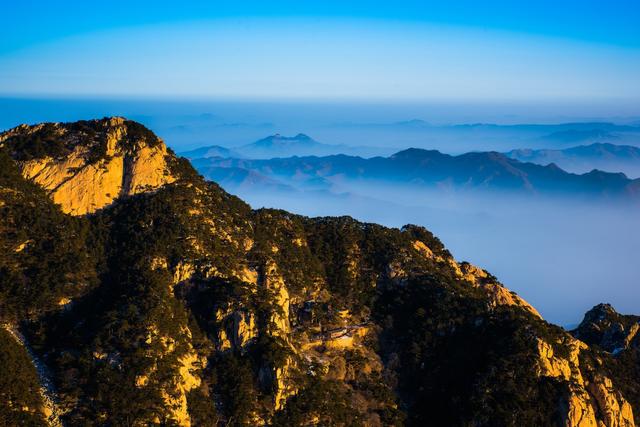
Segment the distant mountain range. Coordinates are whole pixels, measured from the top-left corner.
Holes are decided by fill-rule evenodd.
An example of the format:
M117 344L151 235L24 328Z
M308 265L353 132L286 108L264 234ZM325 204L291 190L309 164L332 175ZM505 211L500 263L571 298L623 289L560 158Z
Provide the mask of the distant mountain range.
M295 191L295 188L291 186L252 170L234 167L213 167L205 167L207 178L219 184L225 188L234 188L235 190L257 188L268 191Z
M471 123L447 125L435 125L423 120L417 119L388 123L357 123L349 122L336 124L337 127L371 127L392 128L396 129L401 128L426 129L449 129L468 130L472 129L501 130L515 130L550 134L564 132L585 132L584 136L593 136L598 133L621 132L640 132L640 126L636 125L625 125L608 122L575 122L552 124L538 124L532 123L510 124L480 123Z
M242 158L242 155L236 151L217 145L211 145L213 146L208 146L197 148L196 149L180 153L180 155L189 159L200 158L219 157L228 158L232 157L237 158Z
M506 156L524 162L530 162L545 165L554 163L566 170L577 173L587 172L594 169L623 172L631 177L640 177L640 148L626 145L616 145L608 143L596 143L586 146L578 146L560 150L544 149L518 149L507 152Z
M364 157L388 156L407 147L434 149L448 153L461 153L479 150L505 152L514 149L564 149L579 145L602 143L635 146L640 145L640 127L603 122L563 123L559 124L515 124L511 125L484 123L458 124L451 125L433 124L420 120L409 120L390 123L344 123L304 125L307 133L286 133L286 128L265 138L266 133L280 126L264 127L229 126L209 128L205 131L197 127L178 133L174 128L162 130L161 134L177 146L203 147L189 151L183 150L179 154L192 159L204 157L247 158L267 159L277 157L306 156L324 156L342 154ZM209 146L205 146L208 141L217 141ZM159 129L165 129L158 124Z
M190 159L215 157L265 159L280 157L303 156L324 156L336 154L349 154L367 157L378 155L390 155L393 150L388 148L374 147L326 144L317 141L307 135L301 133L291 137L278 134L272 135L249 144L231 148L226 148L218 145L208 146L181 153L179 154Z
M545 135L540 138L553 141L557 141L561 143L576 143L593 140L598 141L611 140L615 140L619 139L619 136L607 131L599 129L588 129L584 130L578 129L570 129L566 130L562 130Z
M333 134L319 130L313 130L327 140L331 140L336 135L353 140L367 140L373 145L394 146L397 150L406 147L437 149L444 152L464 152L481 150L503 152L511 149L535 147L540 148L561 149L576 145L586 145L594 143L610 143L632 145L637 145L640 140L640 126L602 122L587 122L548 124L494 124L490 123L450 124L433 124L420 120L408 120L390 123L338 123L331 127Z
M219 182L228 180L223 168L228 168L229 174L237 174L238 169L250 171L265 179L274 180L280 184L298 188L328 188L337 183L352 182L380 183L457 190L474 190L478 189L515 192L521 194L565 194L603 197L620 197L636 199L640 197L640 179L633 180L620 173L611 173L595 170L581 175L570 173L553 164L545 166L532 163L525 163L496 152L476 152L455 156L447 155L435 150L425 150L412 148L397 153L389 157L364 158L345 155L335 155L320 157L299 157L264 159L223 159L219 158L195 159L191 162L202 174Z

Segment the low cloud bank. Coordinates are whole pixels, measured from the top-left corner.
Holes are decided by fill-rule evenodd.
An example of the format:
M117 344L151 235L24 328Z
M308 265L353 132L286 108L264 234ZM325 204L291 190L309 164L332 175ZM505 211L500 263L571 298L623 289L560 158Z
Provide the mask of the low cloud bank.
M422 224L439 236L458 260L466 260L489 270L506 285L532 303L547 320L562 325L578 324L585 311L600 302L608 302L624 313L640 313L637 261L640 257L640 217L637 206L611 202L572 202L560 199L521 197L487 192L468 194L446 191L409 189L401 186L371 186L360 183L357 187L347 186L349 191L339 194L328 192L266 192L245 188L227 188L247 201L254 207L275 207L310 216L350 215L364 221L375 222L395 227L408 223Z

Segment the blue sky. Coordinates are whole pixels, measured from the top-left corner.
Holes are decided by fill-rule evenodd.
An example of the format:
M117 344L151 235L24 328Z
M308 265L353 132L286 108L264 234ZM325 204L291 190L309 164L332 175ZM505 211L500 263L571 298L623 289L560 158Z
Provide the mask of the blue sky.
M0 28L0 94L10 95L239 97L244 98L311 98L501 100L639 100L640 92L640 1L540 1L532 2L482 1L433 2L423 1L366 2L358 1L153 2L111 1L97 8L93 2L70 1L60 2L26 1L3 4L3 24Z

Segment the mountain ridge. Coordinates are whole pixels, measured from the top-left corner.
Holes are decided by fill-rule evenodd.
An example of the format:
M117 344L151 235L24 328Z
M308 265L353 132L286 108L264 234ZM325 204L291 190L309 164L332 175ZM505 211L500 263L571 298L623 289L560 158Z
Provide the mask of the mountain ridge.
M168 151L165 160L175 178L146 191L120 195L93 212L62 211L47 188L28 175L22 162L52 156L47 150L26 161L14 142L0 147L0 320L17 325L50 370L60 399L61 420L70 425L93 423L120 425L364 425L582 425L634 426L640 413L640 396L624 373L638 374L638 367L628 362L638 353L634 346L614 355L581 342L557 326L546 323L530 305L485 270L464 262L457 262L440 241L425 228L409 224L397 230L344 217L308 218L273 209L252 210L248 205L202 177ZM32 372L12 371L0 364L0 393L10 398L0 401L0 415L11 422L29 417L37 425L44 425L43 413L20 386L39 387ZM93 141L81 129L45 143L73 142L89 147ZM24 349L14 343L0 348L0 354L24 362ZM142 146L135 133L122 136L116 145L131 148L134 156ZM100 190L100 180L74 189L80 194ZM28 131L23 142L32 147Z
M319 142L304 133L299 133L294 136L286 136L279 134L271 135L248 144L230 148L215 145L203 147L179 153L181 155L191 159L212 157L265 159L279 157L321 155L330 155L344 153L364 153L368 156L388 152L388 149L378 147L356 146L341 144L328 144Z
M0 134L0 147L5 148L18 163L23 175L40 185L52 195L54 201L62 206L65 212L77 214L91 213L108 205L122 195L130 195L153 190L178 179L172 172L168 159L175 160L161 140L140 124L118 117L106 119L63 124L49 123L33 126L22 125Z
M448 186L454 189L487 189L512 191L527 194L554 194L579 195L593 197L617 197L635 200L639 197L640 180L628 179L624 174L603 172L596 170L580 175L567 172L554 164L544 166L531 163L524 163L497 152L472 152L454 156L431 150L411 148L397 152L389 157L376 157L368 159L345 155L295 157L264 160L238 159L197 159L191 160L195 167L206 174L206 167L234 167L250 170L290 183L303 183L305 179L330 179L335 176L358 180L376 180L382 182L402 182L410 185L437 186Z
M612 172L624 172L628 176L638 177L640 173L640 148L628 145L617 145L609 143L594 143L589 145L583 145L561 149L517 149L509 151L506 155L517 160L541 164L556 163L576 173L583 173L595 168Z

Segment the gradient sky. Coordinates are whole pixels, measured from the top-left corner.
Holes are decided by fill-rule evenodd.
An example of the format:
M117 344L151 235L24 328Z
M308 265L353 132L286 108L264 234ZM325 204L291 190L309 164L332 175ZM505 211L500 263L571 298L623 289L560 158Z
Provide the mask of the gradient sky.
M466 100L617 100L634 102L640 100L640 4L637 0L591 1L542 1L530 2L494 1L382 1L274 1L228 2L110 1L97 8L93 2L71 0L63 2L25 0L3 4L3 24L0 28L0 95L129 96L173 96L184 97Z

